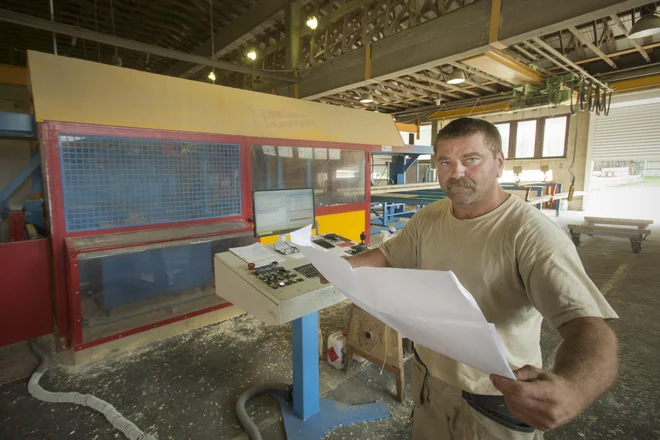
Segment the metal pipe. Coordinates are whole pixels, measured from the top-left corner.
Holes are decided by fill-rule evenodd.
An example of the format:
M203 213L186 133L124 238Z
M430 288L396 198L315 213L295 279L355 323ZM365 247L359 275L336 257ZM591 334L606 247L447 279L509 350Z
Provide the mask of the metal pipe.
M52 33L53 39L53 46L54 54L58 56L56 37L55 32ZM53 0L50 0L50 12L51 22L55 23L54 22L54 9Z
M280 80L292 83L299 83L300 79L292 76L261 70L195 55L123 38L96 32L74 26L53 22L0 8L0 20L11 23L93 41L109 45L147 53L200 65L204 65L221 69Z
M525 42L526 45L533 50L560 68L565 70L571 73L573 73L570 69L553 58L539 48L533 45L529 42Z
M536 36L533 40L534 41L546 50L579 72L583 76L589 79L595 83L608 90L609 91L613 91L606 84L600 81L591 75L586 71L552 47Z
M514 44L513 47L524 55L526 56L534 62L539 60L538 56L535 55L526 50L520 45Z

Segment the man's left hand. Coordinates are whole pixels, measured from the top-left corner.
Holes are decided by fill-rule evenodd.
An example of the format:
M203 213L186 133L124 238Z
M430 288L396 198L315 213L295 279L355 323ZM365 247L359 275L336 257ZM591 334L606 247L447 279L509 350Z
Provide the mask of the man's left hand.
M530 426L540 430L547 431L554 429L570 421L582 412L588 404L582 396L576 384L554 373L545 371L530 365L527 365L513 372L518 379L517 381L494 375L490 376L492 383L503 394L508 408L513 416Z

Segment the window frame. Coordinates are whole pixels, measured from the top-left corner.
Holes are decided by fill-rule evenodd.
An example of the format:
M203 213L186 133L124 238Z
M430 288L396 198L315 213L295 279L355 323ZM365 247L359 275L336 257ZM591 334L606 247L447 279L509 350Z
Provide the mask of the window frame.
M510 123L509 140L509 146L501 146L508 149L508 157L504 160L518 160L522 161L531 160L556 159L566 159L567 157L570 122L570 114L562 114L560 115L550 116L538 118L528 118L517 120L500 121L492 123L495 125ZM563 155L557 156L543 156L543 147L545 131L545 124L547 119L561 118L559 117L566 117L566 127L564 139L564 151ZM520 158L516 157L516 143L518 131L518 123L523 122L530 121L536 120L536 134L534 148L534 156L530 157Z

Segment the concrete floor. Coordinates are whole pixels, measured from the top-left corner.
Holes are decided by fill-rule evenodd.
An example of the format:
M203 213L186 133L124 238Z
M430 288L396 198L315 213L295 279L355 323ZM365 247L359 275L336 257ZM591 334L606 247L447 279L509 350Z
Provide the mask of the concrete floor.
M234 406L237 395L251 385L272 381L291 382L290 326L268 327L245 315L229 321L197 330L94 364L81 367L54 366L44 377L41 385L50 390L88 392L108 401L145 431L163 439L246 439L236 421ZM652 234L641 254L632 254L628 240L612 238L585 237L579 251L588 273L622 318L612 323L621 345L621 374L615 388L585 413L570 424L546 435L548 440L603 439L660 439L660 387L658 342L660 338L660 291L660 241ZM25 377L5 383L0 378L0 439L53 439L115 440L121 437L102 416L74 405L41 403L28 396ZM386 372L381 375L379 366L355 363L347 375L321 362L321 391L325 397L349 403L384 401L391 407L391 419L337 428L326 439L409 439L411 402L401 405L394 399L394 376ZM283 439L283 428L277 405L268 396L257 399L250 410L263 430L265 439ZM349 307L345 302L321 312L321 326L325 334L346 327ZM25 370L32 362L21 345L0 353L0 368L5 373L18 364ZM559 338L555 331L545 327L542 342L546 362L550 367ZM562 224L581 219L582 213L567 213L558 220Z

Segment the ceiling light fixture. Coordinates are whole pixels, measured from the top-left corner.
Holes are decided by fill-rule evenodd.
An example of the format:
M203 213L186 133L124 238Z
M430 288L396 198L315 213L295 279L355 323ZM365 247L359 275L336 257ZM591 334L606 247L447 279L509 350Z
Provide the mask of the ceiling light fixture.
M215 71L211 71L208 76L208 77L211 81L215 82L216 78L216 76L214 72Z
M310 29L315 30L318 26L318 21L317 17L312 15L307 19L306 24Z
M366 104L374 102L373 97L371 94L364 94L360 96L359 102L362 103Z
M253 49L247 53L247 57L252 60L256 60L257 56L257 54L255 50Z
M458 69L454 69L450 75L448 76L447 83L453 85L460 84L466 81L466 77L464 72L462 70Z
M633 24L628 38L635 39L644 38L660 32L660 17L655 14L656 7L653 3L652 5L648 5L642 8L640 12L640 19Z

